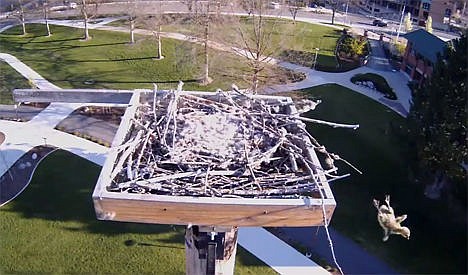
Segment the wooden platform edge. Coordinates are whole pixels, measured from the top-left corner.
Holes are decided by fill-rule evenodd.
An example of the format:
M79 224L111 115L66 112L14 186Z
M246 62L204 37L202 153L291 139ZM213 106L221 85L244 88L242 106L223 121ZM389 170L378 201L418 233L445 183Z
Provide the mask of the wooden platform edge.
M313 203L298 204L296 199L291 205L286 198L282 204L262 202L266 199L256 199L258 203L242 203L242 199L235 203L221 203L219 198L213 203L209 203L210 198L204 198L206 202L200 202L177 200L172 201L142 200L135 200L101 197L93 197L97 218L101 220L107 220L146 223L187 225L191 224L211 226L236 226L240 227L251 226L273 227L280 226L296 227L307 226L322 226L324 223L321 200L313 199ZM323 204L329 221L332 216L336 206L334 199L326 199Z

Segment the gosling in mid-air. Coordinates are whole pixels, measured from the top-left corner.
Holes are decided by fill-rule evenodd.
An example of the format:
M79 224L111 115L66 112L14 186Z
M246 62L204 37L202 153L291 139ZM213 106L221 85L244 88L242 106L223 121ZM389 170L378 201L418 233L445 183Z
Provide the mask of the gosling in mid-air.
M386 195L384 204L380 205L379 201L375 199L373 201L376 208L378 212L377 218L380 225L384 229L384 234L383 241L387 241L390 234L394 234L403 236L404 238L409 239L410 235L410 229L400 225L407 217L407 215L403 215L395 218L394 210L390 205L390 195Z

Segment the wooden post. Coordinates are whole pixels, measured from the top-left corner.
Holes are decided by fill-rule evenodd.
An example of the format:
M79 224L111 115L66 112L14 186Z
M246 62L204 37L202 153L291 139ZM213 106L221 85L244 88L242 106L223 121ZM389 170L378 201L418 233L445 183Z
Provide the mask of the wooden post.
M190 275L194 274L221 275L229 275L234 274L235 259L237 244L237 227L233 227L197 226L187 226L185 237L186 257L186 274Z

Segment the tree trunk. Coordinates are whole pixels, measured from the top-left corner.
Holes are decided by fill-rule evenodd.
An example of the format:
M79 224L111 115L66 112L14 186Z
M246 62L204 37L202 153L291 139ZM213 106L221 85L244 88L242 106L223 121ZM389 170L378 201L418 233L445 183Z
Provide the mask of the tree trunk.
M89 40L90 38L88 27L88 23L89 19L87 11L86 2L86 0L82 0L82 10L81 10L83 15L84 23L84 40Z
M254 69L254 71L252 79L252 92L254 95L257 94L258 90L258 85L259 87L258 81L259 83L258 76L259 73L261 71L257 69Z
M89 18L85 17L84 22L84 38L85 40L89 40L90 39L88 25L88 19Z
M157 42L158 46L157 59L162 59L165 57L162 54L162 49L161 34L160 36L161 30L161 26L159 23L157 34Z
M24 14L21 15L21 19L22 27L23 35L26 35L26 31L25 22Z
M129 41L133 44L135 43L134 34L135 25L135 21L134 18L130 18L130 37L131 41Z
M21 0L19 1L20 9L20 19L22 26L23 35L26 35L25 18L24 12L23 1Z
M50 25L49 27L48 16L48 6L47 1L44 5L44 15L45 23L47 31L47 36L51 36Z
M234 227L230 228L225 228L217 232L209 232L217 229L213 228L210 229L206 227L193 226L186 229L185 240L186 262L186 274L214 274L229 275L234 273L235 258L237 247L237 235L238 229ZM223 254L217 253L215 252L220 252ZM216 233L213 235L210 233Z
M331 24L334 25L335 14L336 10L336 6L333 6L332 9L332 20Z
M209 57L208 50L209 30L209 24L207 21L205 24L204 43L204 63L203 78L202 82L204 85L208 84L212 82L212 80L209 76Z
M207 85L214 81L210 78L209 73L209 55L208 50L209 32L209 28L210 20L209 16L210 10L210 2L207 3L207 8L204 20L204 63L202 83L203 85Z

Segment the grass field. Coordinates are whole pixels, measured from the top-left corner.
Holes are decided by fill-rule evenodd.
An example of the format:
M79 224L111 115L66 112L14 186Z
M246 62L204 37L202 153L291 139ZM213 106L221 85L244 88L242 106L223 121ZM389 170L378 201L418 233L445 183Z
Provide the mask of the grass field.
M16 88L31 88L28 81L20 74L10 66L6 63L0 60L0 104L14 104L12 94L12 90Z
M175 88L180 79L185 83L184 89L207 90L213 90L217 88L228 89L234 83L241 87L246 85L246 76L248 69L240 57L223 52L211 51L211 76L215 81L209 85L201 87L197 82L201 77L202 56L200 56L200 47L191 43L168 39L163 39L163 54L165 58L161 60L153 60L156 56L156 49L154 40L150 37L139 37L139 42L133 45L128 43L128 34L124 33L92 30L90 32L93 39L86 41L82 41L83 30L73 28L57 26L51 26L53 35L49 37L44 36L45 29L43 25L37 24L27 24L28 35L24 36L19 35L19 28L10 29L0 35L0 51L12 54L50 81L62 88L117 88L122 89L133 88L153 88L152 83L158 84L160 88ZM277 68L276 72L280 71L284 73L283 69Z
M404 150L404 141L396 138L394 129L405 126L404 119L384 106L364 96L337 85L324 85L302 91L299 95L315 98L320 98L322 102L315 111L308 113L310 117L345 123L360 124L359 130L335 129L315 124L309 128L310 132L330 150L338 154L358 167L364 174L360 175L344 166L340 166L340 173L352 172L352 177L332 183L332 189L337 201L337 207L332 220L332 226L353 239L372 253L379 256L403 273L423 274L432 273L450 273L467 274L467 254L466 218L456 221L444 202L434 201L424 198L422 188L408 180L408 168ZM382 242L383 233L376 219L376 211L372 203L373 198L383 200L385 194L390 194L393 206L397 215L408 214L408 219L402 224L412 229L410 241L393 234L387 242Z
M101 168L66 151L55 151L40 164L32 181L26 190L12 202L0 208L0 274L10 274L14 273L31 274L46 273L65 274L185 274L184 228L179 226L155 225L101 221L96 220L91 198L93 189ZM235 274L277 274L239 246L236 261Z
M273 55L278 57L283 55L284 50L299 52L304 56L309 56L309 59L314 58L316 48L320 49L317 60L319 65L333 67L337 64L334 53L337 41L341 34L341 31L330 27L302 22L297 22L294 25L292 20L266 18L269 28L267 33L271 32L271 36L268 41L271 48L274 52ZM220 41L224 43L239 45L233 42L235 35L236 29L241 28L248 34L249 24L247 17L242 17L242 20L238 20L226 19L231 21L211 25L212 39ZM162 31L171 32L177 32L199 36L203 28L196 24L188 18L184 18L179 15L166 15L165 20L169 23L162 26ZM128 20L119 20L108 24L116 26L125 26L129 25ZM145 22L137 23L137 27L142 28L148 28L148 21L141 20ZM312 59L304 64L312 64Z

